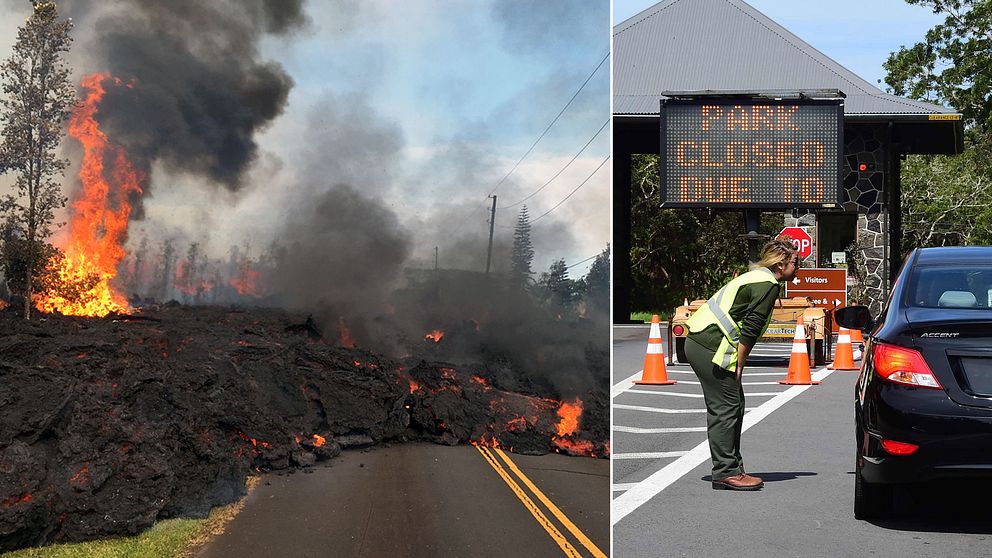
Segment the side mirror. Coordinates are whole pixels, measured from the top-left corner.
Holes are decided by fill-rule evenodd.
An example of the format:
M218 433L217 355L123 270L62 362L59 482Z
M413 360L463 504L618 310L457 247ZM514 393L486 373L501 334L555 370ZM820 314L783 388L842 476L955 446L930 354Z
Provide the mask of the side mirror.
M850 306L833 311L834 318L839 325L848 329L857 329L861 331L865 331L871 328L873 324L873 320L869 308L865 306Z

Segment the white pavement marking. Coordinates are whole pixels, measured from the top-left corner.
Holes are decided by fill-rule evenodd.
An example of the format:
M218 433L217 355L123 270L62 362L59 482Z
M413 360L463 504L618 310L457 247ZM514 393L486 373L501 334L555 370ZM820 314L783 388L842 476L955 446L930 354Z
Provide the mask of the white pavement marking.
M743 382L742 385L747 386L752 385L750 386L759 385L779 385L778 382ZM696 381L687 380L683 380L678 382L680 383L696 385L701 385L700 382ZM747 376L747 374L744 375Z
M705 426L695 427L680 427L658 428L646 428L622 426L614 425L612 430L615 432L623 432L641 434L683 433L684 432L706 432L707 428Z
M674 452L657 452L635 453L618 453L612 454L612 459L649 459L668 458L681 457L690 452L683 451L676 451Z
M618 404L613 404L612 409L631 410L670 414L706 413L707 412L705 408L692 409L665 409L652 407ZM746 407L744 411L752 411L757 408L752 407Z
M612 507L611 521L614 525L679 479L710 458L709 443L707 439L691 450L642 481L613 500ZM745 415L742 427L742 432L747 430L779 408L811 387L811 385L796 385L782 392L777 396L761 405L753 412ZM812 374L812 381L822 381L834 371L823 368Z
M634 385L634 381L643 373L643 370L639 370L634 374L612 386L611 394L611 398L614 398Z
M612 489L614 492L619 491L624 491L636 486L637 483L618 483L612 485Z
M681 393L662 391L656 391L640 389L628 389L625 393L636 393L658 395L681 397L694 398L701 398L704 397L700 394Z

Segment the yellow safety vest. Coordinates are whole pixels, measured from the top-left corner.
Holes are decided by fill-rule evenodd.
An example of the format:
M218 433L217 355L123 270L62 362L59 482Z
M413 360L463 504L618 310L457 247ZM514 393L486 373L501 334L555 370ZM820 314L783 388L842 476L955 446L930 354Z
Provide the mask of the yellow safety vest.
M717 325L724 335L722 340L713 358L712 362L724 369L732 371L736 370L740 337L741 322L734 322L729 313L741 286L765 282L778 283L773 274L768 268L760 267L735 278L729 282L690 317L686 324L690 332L700 332L712 325ZM763 334L771 320L770 313L760 334Z

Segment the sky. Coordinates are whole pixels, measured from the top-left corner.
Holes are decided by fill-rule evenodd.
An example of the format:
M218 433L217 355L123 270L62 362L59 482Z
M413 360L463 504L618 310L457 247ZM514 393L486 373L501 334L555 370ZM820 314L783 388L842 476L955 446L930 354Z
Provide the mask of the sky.
M231 245L249 244L254 255L284 231L286 222L335 185L344 183L377 200L395 214L413 246L409 266L433 267L436 245L440 267L484 270L491 194L497 195L495 270L505 272L520 200L549 184L527 201L536 253L533 268L540 273L561 257L569 266L595 255L609 243L610 200L609 126L597 133L609 118L609 5L603 1L462 0L302 0L305 23L289 33L264 33L253 45L255 62L278 64L293 81L281 113L253 129L258 151L235 189L165 158L154 160L143 220L131 222L131 246L144 235L156 240L173 237L178 243L201 242L214 257L225 256ZM138 0L116 0L100 5L64 0L76 24L71 62L77 82L86 73L106 70L102 62L122 54L101 54L111 23L134 14ZM30 6L28 0L0 0L0 56L6 57ZM591 260L570 269L573 279L584 275ZM538 143L533 144L575 94L573 101ZM78 149L64 152L78 165ZM244 15L232 10L232 21ZM0 193L10 185L0 180ZM169 0L184 7L185 0Z
M832 0L828 2L816 2L789 0L745 0L752 6L834 60L885 91L883 64L891 53L903 46L910 46L921 40L927 31L943 20L926 7L911 5L902 0ZM658 3L654 0L615 0L613 4L613 23L617 24Z

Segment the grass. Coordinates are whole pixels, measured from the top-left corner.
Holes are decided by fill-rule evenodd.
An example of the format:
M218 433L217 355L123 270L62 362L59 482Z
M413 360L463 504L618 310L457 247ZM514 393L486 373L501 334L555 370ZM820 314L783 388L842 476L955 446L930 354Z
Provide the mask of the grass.
M646 323L651 323L652 317L654 314L658 314L662 323L667 322L671 315L670 313L656 311L654 312L631 312L631 321L638 321Z
M243 499L232 504L212 509L207 519L169 519L158 522L150 529L136 536L97 540L79 543L60 544L35 548L31 548L0 554L0 558L192 558L199 549L212 538L222 533L227 523L240 511L244 504ZM258 477L250 477L248 483L249 492L257 483Z

